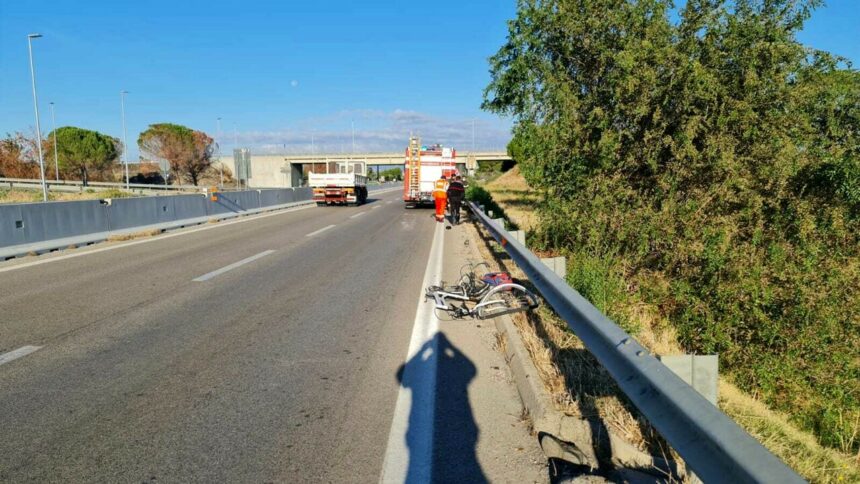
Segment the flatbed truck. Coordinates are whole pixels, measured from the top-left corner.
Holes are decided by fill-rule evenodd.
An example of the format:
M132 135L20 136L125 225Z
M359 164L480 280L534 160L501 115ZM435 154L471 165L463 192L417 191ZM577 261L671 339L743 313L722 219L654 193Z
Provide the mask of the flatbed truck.
M336 171L332 173L309 173L307 182L313 191L313 199L319 206L330 205L359 205L366 202L368 193L367 186L366 163L352 160L344 160L333 162L326 162L327 170L330 165L336 166Z

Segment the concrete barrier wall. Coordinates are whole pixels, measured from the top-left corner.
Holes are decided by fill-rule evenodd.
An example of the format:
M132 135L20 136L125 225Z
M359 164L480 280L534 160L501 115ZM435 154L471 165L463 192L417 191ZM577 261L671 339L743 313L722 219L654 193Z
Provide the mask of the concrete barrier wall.
M126 233L149 228L169 228L204 222L210 218L225 218L288 204L312 200L312 190L307 187L281 189L265 189L218 193L216 202L203 194L142 197L121 199L15 204L0 204L0 260L33 252L44 252L72 245L103 240L113 233ZM385 184L380 186L369 187L371 191L389 188L398 184Z
M293 201L292 194L292 190L288 189L264 189L259 191L259 198L261 207L279 205Z
M210 203L209 198L203 195L182 195L178 196L168 196L162 198L171 199L173 203L174 220L179 220L192 219L205 216L210 215L207 210Z
M250 191L232 192L223 192L218 194L216 201L210 202L208 209L210 215L218 214L241 213L245 211L260 208L259 193L255 190Z
M58 239L108 231L109 227L108 218L105 205L99 200L21 204L21 211L24 233L26 242Z
M21 209L21 204L13 205L0 205L0 247L5 246L11 246L25 243L26 239L23 224L23 219Z
M312 189L309 187L298 187L293 189L294 191L296 200L310 200L312 197Z
M110 229L115 230L158 224L159 220L158 210L162 208L158 203L157 197L113 199L108 209L108 213L110 222Z

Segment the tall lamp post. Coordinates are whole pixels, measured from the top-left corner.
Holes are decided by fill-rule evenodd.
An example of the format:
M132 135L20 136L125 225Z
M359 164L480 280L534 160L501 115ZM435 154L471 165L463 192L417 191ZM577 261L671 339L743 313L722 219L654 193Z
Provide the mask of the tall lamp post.
M123 130L123 155L125 168L126 190L130 190L129 172L128 165L127 146L127 135L125 118L124 105L124 99L126 94L128 94L128 91L123 90L120 92L121 102L122 128Z
M37 136L37 145L40 167L41 180L43 196L43 201L47 201L48 197L47 182L46 184L44 162L42 148L42 143L36 86L35 73L32 49L32 39L43 37L41 34L28 34L28 42L29 56L31 75L34 104Z
M55 177L57 182L59 182L58 154L57 141L56 124L55 119L54 102L50 102L53 131L54 159L55 157Z
M238 132L237 125L238 124L234 123L234 144L235 146L234 151L234 155L236 174L236 186L237 190L241 188L241 172L240 168L241 152L239 152L237 156L237 150L239 149L238 140Z
M475 144L476 134L475 120L473 117L472 122L472 153L474 154L476 148Z
M219 144L221 137L221 117L218 117L216 121L217 121L216 137L215 145L216 144L217 153L219 164L219 169L220 181L219 188L223 189L223 182L224 184L223 175L223 161L221 158L220 146Z

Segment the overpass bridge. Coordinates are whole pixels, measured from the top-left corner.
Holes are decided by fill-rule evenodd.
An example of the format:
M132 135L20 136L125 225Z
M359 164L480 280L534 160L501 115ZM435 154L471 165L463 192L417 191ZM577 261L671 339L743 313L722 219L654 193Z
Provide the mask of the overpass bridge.
M382 169L404 165L404 153L400 152L391 153L325 154L304 154L296 155L276 154L270 155L250 154L250 175L247 186L254 188L268 187L301 187L307 172L326 172L328 163L345 160L365 160L368 166ZM471 153L458 153L458 159L462 165L461 171L476 170L480 163L506 161L513 159L504 151L482 151ZM236 164L233 154L220 156L220 161L235 174Z

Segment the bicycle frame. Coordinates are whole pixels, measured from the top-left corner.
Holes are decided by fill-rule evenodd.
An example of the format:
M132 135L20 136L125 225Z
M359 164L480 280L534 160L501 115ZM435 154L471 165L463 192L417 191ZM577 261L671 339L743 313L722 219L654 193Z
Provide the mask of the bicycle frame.
M505 314L509 314L535 308L538 304L534 295L523 286L515 283L509 283L495 286L484 294L471 310L464 307L457 308L449 305L447 299L455 299L463 302L472 300L465 293L461 294L441 290L437 290L432 292L436 309L441 309L447 311L456 311L458 316L473 316L479 319L486 319ZM492 298L498 293L511 291L518 290L529 301L527 306L510 307L507 300Z

